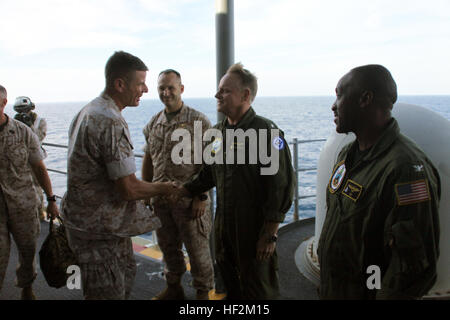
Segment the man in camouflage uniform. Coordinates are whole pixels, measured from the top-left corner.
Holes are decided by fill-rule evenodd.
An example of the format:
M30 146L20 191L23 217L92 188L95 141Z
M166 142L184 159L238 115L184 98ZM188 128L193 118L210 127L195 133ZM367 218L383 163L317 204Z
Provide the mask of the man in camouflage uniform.
M45 119L37 115L37 113L33 112L35 108L35 104L27 97L21 96L22 97L17 97L14 105L14 109L17 113L14 118L28 125L38 137L45 157L47 156L46 152L42 147L42 143L46 135L47 129L47 123ZM45 220L44 208L43 195L43 191L39 185L38 180L33 176L33 182L37 191L40 200L39 211L39 217L41 220Z
M164 197L153 197L152 202L155 213L160 219L163 226L157 230L158 243L162 251L166 266L165 272L167 287L164 291L157 295L156 299L166 300L173 299L184 299L184 293L181 284L181 279L186 270L182 247L184 243L189 256L191 268L191 273L194 279L193 284L197 291L197 299L207 300L209 291L214 287L214 274L209 245L209 237L211 229L211 221L210 202L206 191L193 199L185 198L174 204ZM158 94L165 107L165 109L156 114L145 127L143 131L147 142L142 170L142 178L147 181L174 181L178 183L184 183L201 169L201 164L194 164L194 126L197 125L204 132L211 127L210 122L205 115L191 108L183 103L181 96L184 90L180 75L176 70L168 69L160 73L158 81ZM173 132L179 128L186 130L188 142L191 152L191 163L175 164L171 158L173 148L178 142L171 139ZM201 144L199 151L203 150Z
M215 186L217 191L217 206L215 218L215 251L217 263L227 291L227 299L275 299L279 297L278 263L276 249L277 231L292 203L295 179L291 161L290 151L283 134L272 121L257 115L251 106L257 91L257 78L239 63L231 66L220 81L216 98L218 102L218 110L226 115L225 119L214 126L221 138L216 137L208 147L212 146L211 152L219 156L216 161L204 166L198 175L180 189L180 194L196 195ZM264 172L268 165L262 158L260 152L249 151L256 146L272 156L277 155L274 165L278 169L269 173ZM227 141L229 131L243 133L256 132L257 141ZM235 158L245 154L245 162L239 163ZM258 160L253 163L248 159L256 155ZM234 161L229 161L229 153L234 153Z
M38 138L29 127L20 122L8 117L4 112L7 101L7 93L5 88L0 85L0 164L0 222L0 289L1 289L9 259L10 251L10 234L12 235L17 246L19 254L19 266L16 272L17 277L16 282L18 287L22 288L22 299L35 299L32 289L32 284L36 276L35 261L36 245L40 230L40 224L38 218L38 200L32 180L32 172L46 193L48 202L47 212L53 220L59 214L55 197L52 192L52 186L43 160L44 156L40 147Z
M439 174L433 164L413 141L401 134L396 120L391 117L391 110L397 98L396 84L388 70L381 65L368 65L353 69L339 80L336 90L337 99L331 108L335 114L336 132L341 133L355 132L356 141L344 147L339 155L328 186L327 199L327 213L319 242L318 253L321 274L320 295L322 299L413 299L423 297L436 281L436 265L439 254L439 231L438 210L441 191Z
M69 130L68 169L68 188L62 202L62 214L65 220L69 243L78 260L82 278L83 290L85 299L127 299L133 286L136 269L131 237L151 231L160 226L160 220L139 200L169 192L174 188L170 183L149 183L138 180L135 175L136 170L132 144L128 126L120 111L129 106L139 106L140 98L148 89L145 83L147 68L139 58L125 52L121 51L113 54L108 61L105 69L106 87L103 93L83 108L74 118Z

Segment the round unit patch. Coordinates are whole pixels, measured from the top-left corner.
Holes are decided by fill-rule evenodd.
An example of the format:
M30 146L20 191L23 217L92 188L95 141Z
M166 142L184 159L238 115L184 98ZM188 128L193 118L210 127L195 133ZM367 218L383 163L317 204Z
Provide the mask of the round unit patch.
M342 182L344 179L346 171L345 163L341 163L343 164L338 165L333 174L329 184L331 194L332 193L334 193L339 188L342 183Z
M284 148L284 142L282 138L278 137L277 137L273 139L272 144L276 149L280 150Z

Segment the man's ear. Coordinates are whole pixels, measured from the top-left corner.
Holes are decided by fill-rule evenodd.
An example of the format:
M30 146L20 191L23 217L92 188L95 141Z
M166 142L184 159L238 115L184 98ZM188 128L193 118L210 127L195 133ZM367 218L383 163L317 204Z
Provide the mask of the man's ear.
M367 91L363 91L360 97L360 101L359 102L361 106L362 107L364 108L372 104L374 96L372 91L366 90Z
M250 90L249 88L245 88L243 91L242 101L248 102L250 105L251 101L251 95Z
M114 80L114 88L117 92L122 93L123 93L125 88L126 88L126 84L125 80L121 78L118 78Z

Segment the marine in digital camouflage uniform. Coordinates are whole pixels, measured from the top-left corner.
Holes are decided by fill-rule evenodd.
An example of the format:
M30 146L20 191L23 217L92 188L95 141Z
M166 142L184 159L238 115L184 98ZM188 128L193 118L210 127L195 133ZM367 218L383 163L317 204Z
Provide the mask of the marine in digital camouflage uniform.
M215 251L217 263L227 291L227 299L233 300L248 299L277 299L279 295L278 264L276 249L277 231L292 203L295 180L291 159L291 154L283 133L272 121L256 114L251 105L257 90L257 78L239 64L234 64L221 79L216 97L218 102L218 110L227 116L224 120L213 127L222 133L222 139L215 139L210 152L221 155L222 160L205 166L195 178L185 184L181 192L196 195L215 186L217 191L217 205L214 224L215 232ZM271 174L262 174L261 170L269 165L263 163L259 153L255 164L249 162L251 145L248 139L245 143L233 142L228 143L226 130L256 131L258 140L253 144L261 148L260 132L266 132L266 149L271 155L278 151L278 157L275 164L279 169ZM236 158L240 152L245 152L246 160L243 164L238 163ZM231 150L235 150L233 163L228 163L225 159ZM271 136L272 130L278 131L279 136Z
M328 185L327 200L327 213L319 242L318 253L321 274L320 295L321 299L416 299L426 294L436 281L436 265L439 254L439 231L438 210L441 191L439 174L433 164L413 141L401 134L396 120L391 117L391 110L397 98L396 84L388 70L378 65L369 65L353 69L340 80L336 89L337 98L332 108L335 115L336 129L339 133L355 132L357 140L345 147L340 153ZM376 275L373 270L379 270L379 287L375 287Z
M68 171L68 188L62 202L62 212L65 222L69 243L79 262L85 299L127 299L131 292L136 272L136 267L132 245L131 236L145 233L160 227L160 222L142 202L137 200L169 192L174 188L170 183L148 183L138 180L135 175L136 170L133 149L128 126L120 111L129 106L138 106L141 95L149 90L145 83L147 68L139 58L120 50L111 56L106 65L105 72L107 85L103 93L83 108L74 118L69 130Z
M38 138L29 127L22 123L9 117L3 112L6 104L6 90L0 85L0 164L0 222L0 289L1 289L9 259L10 249L10 234L12 235L19 251L19 265L16 271L16 285L22 289L22 299L35 299L34 295L31 289L32 283L36 277L35 260L36 247L40 229L40 224L38 218L38 208L39 202L33 182L32 172L34 174L48 196L53 198L49 202L48 211L51 217L59 215L52 192L50 180L43 161L44 157Z
M155 213L160 219L163 226L157 230L158 242L162 252L165 264L165 275L168 287L155 298L160 299L181 299L185 297L181 283L181 279L186 270L186 265L182 249L183 243L186 248L189 258L194 287L197 291L197 299L208 299L208 293L214 286L214 272L210 253L209 238L212 224L211 219L210 201L206 192L202 196L203 201L197 197L195 199L185 198L175 203L164 197L153 197L152 202ZM145 155L143 162L143 179L149 181L173 181L181 184L186 182L202 168L202 162L194 164L194 140L195 134L194 126L196 122L201 134L211 127L210 122L205 115L184 104L180 97L184 90L179 73L174 70L170 69L161 72L158 81L158 91L161 101L165 104L165 109L156 114L145 127L143 131L146 140ZM184 142L189 144L191 161L187 163L175 164L171 157L173 148L180 142L171 140L172 134L178 129L185 130ZM202 135L199 138L199 152L203 151Z

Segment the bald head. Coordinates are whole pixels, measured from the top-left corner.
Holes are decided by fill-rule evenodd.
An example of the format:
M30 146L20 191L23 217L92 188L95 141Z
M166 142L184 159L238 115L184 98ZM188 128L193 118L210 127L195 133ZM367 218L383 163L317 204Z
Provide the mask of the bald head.
M7 97L7 92L5 88L1 85L0 86L0 98L2 98L3 99Z
M6 90L4 86L0 85L0 122L4 123L3 122L5 117L3 113L3 109L4 110L6 105L8 102Z
M7 92L5 88L1 85L0 86L0 104L1 112L3 112L3 108L6 106L7 102Z
M374 101L381 106L388 106L392 109L392 105L397 101L397 86L389 70L380 65L366 65L364 66L356 67L349 72L352 78L352 87L359 90L360 92L367 91L372 92Z

